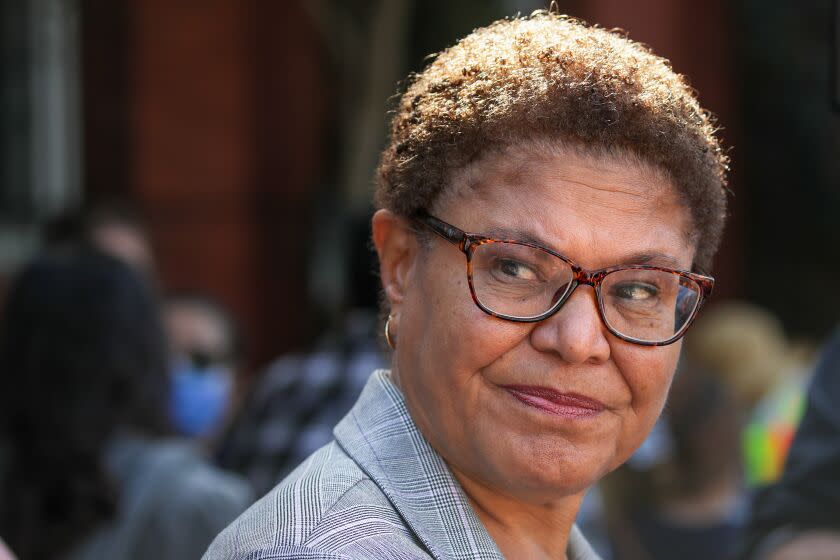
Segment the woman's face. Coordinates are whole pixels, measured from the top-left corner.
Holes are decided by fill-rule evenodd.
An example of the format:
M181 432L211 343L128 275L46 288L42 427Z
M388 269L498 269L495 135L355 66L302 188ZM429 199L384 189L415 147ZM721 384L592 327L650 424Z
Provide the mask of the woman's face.
M625 342L609 333L600 319L593 288L581 284L556 314L540 323L513 323L487 315L474 304L468 287L464 255L457 247L432 234L430 245L424 248L403 221L382 210L374 220L374 239L381 256L383 284L392 305L392 332L398 341L394 361L396 377L419 429L455 472L512 497L534 501L580 493L627 458L640 445L661 412L678 359L680 342L664 347L645 347ZM451 190L432 211L435 216L467 232L540 242L590 270L626 263L645 263L690 270L694 249L689 236L690 220L671 183L653 170L629 160L581 156L569 151L540 157L518 150L490 158L455 180ZM532 397L548 390L585 399L596 410L578 414L573 407L553 412L532 404L510 387L526 388Z

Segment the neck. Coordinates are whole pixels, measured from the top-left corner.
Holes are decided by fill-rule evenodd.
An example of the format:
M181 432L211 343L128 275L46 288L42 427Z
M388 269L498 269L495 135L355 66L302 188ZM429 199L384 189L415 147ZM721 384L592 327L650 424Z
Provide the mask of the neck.
M449 466L464 490L474 510L506 559L565 560L569 535L583 497L583 493L558 498L531 502L520 500L501 494Z

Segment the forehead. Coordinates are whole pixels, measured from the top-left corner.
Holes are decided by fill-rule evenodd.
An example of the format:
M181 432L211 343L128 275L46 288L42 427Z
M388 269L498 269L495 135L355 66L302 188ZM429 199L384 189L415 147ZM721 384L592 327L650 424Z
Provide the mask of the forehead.
M691 266L694 250L689 213L680 202L675 187L665 174L633 157L620 154L596 155L579 150L555 146L521 145L516 148L489 156L454 175L450 189L432 210L456 221L455 225L479 233L535 239L589 267L606 266L623 262L630 254L660 253L687 268Z

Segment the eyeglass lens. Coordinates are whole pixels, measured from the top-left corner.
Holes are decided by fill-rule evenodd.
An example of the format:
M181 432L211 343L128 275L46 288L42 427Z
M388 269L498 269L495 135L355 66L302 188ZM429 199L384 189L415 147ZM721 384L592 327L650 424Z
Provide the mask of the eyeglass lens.
M556 256L543 250L519 244L506 242L488 242L475 247L471 261L473 289L480 305L492 312L508 317L527 320L541 316L553 308L557 302L567 297L573 285L574 273L570 265ZM694 312L700 298L701 287L691 279L667 271L644 269L625 269L612 272L604 278L598 294L607 326L620 335L645 342L663 342L670 339L683 328Z

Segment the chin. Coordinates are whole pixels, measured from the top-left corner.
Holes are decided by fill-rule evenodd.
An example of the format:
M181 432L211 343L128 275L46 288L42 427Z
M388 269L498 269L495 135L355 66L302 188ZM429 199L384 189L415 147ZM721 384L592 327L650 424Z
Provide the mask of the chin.
M528 455L517 454L519 460L498 466L498 478L512 487L518 488L517 493L532 500L542 501L549 496L560 497L581 494L616 467L611 464L615 461L612 456L596 450L569 449L570 444L545 448L541 452L536 445Z

